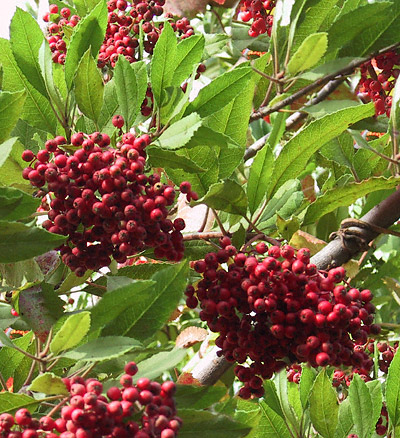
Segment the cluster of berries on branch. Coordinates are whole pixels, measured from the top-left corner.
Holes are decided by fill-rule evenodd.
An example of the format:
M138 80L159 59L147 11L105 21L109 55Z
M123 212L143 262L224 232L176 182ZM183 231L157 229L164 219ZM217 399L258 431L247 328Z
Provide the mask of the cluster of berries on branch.
M88 270L97 270L111 263L111 256L119 263L125 263L127 258L149 247L153 247L156 258L166 258L171 261L178 261L182 259L184 251L182 231L185 226L184 220L178 217L173 221L168 218L170 206L174 204L176 193L173 186L161 182L158 174L146 174L146 147L150 142L150 137L146 134L136 136L131 133L123 134L115 149L110 146L110 139L107 134L96 132L89 135L81 132L71 135L72 148L63 137L59 136L46 142L45 147L35 155L29 149L23 152L22 159L31 163L23 172L23 177L50 199L48 218L42 225L50 232L68 236L67 243L60 248L63 262L80 277ZM123 124L122 116L117 116L112 120L117 125Z
M33 418L30 412L25 408L18 409L14 416L8 413L0 414L0 435L4 438L97 438L105 437L124 438L177 438L182 421L176 414L176 405L173 397L177 386L171 381L167 381L161 384L144 377L140 378L133 384L132 376L136 375L138 368L134 362L130 362L125 365L125 372L120 379L120 387L114 386L109 388L106 395L102 395L104 385L96 379L77 377L67 378L63 380L70 394L67 404L61 408L60 416L58 412L38 418Z
M140 32L144 33L143 47L146 52L151 54L163 28L163 23L154 21L155 17L163 16L165 0L137 0L130 2L123 0L111 0L107 2L108 14L108 22L105 37L99 52L98 61L99 69L108 66L114 67L120 55L124 56L130 63L137 61L139 57L139 44ZM53 54L53 62L64 64L67 47L66 41L63 39L65 26L75 26L80 19L76 14L70 17L71 13L70 8L64 8L59 11L58 6L53 4L43 18L47 22L51 22L48 27L48 41ZM188 19L184 18L174 21L172 16L165 14L166 18L170 20L173 28L182 39L193 35L194 31Z
M276 5L276 0L242 0L239 5L240 10L238 17L241 21L246 22L253 21L248 32L249 36L254 38L262 34L266 33L271 36L273 21L273 15L272 13Z
M244 398L263 396L263 379L271 378L274 373L292 363L308 362L312 366L351 366L360 368L364 374L368 374L374 362L365 351L356 347L366 343L369 335L378 334L380 327L373 324L374 306L371 302L373 296L369 290L360 290L342 285L345 275L344 269L340 267L321 272L310 261L310 252L306 247L296 251L288 245L268 247L264 242L259 242L254 249L247 252L238 252L227 236L220 239L221 249L207 254L204 259L193 262L193 269L203 277L195 286L189 285L186 289L186 303L189 308L196 308L200 302L200 318L207 323L211 331L219 333L216 344L220 349L219 355L223 355L229 362L239 362L235 369L235 374L244 384L239 393Z
M396 66L400 66L400 55L394 51L390 51L377 56L361 66L361 78L358 87L359 97L365 101L373 101L375 106L375 111L376 115L381 115L386 114L389 118L392 104L392 99L391 92L394 87L396 79L399 75L400 71Z
M67 42L63 39L64 33L64 27L75 27L81 19L78 15L71 15L71 12L69 8L62 8L60 11L57 5L53 4L49 6L49 12L44 15L43 20L46 22L51 22L48 27L49 36L47 38L52 54L52 59L54 63L64 64L65 62L67 47Z

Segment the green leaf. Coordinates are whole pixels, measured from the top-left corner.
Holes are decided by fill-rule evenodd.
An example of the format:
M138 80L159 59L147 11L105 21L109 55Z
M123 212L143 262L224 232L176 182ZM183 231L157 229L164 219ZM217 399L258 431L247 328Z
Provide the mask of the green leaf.
M219 414L217 415L210 412L185 409L179 409L179 415L183 422L182 428L179 431L179 438L192 438L202 436L207 436L207 438L226 438L227 435L232 438L237 438L246 436L250 430L249 427L237 422L226 416Z
M258 227L263 229L274 228L277 216L279 216L284 219L289 219L292 214L294 214L301 204L304 197L303 193L300 187L300 184L298 180L289 180L284 183L274 195L270 201L266 205L263 212L258 221Z
M387 25L391 22L393 3L389 2L377 2L363 5L359 7L355 10L343 15L333 23L328 34L329 40L328 53L333 58L336 51L339 51L339 56L362 56L371 52L371 47L375 41L379 40L379 36L385 29ZM371 32L377 28L381 30L376 34ZM365 23L368 23L368 30L366 32ZM390 19L387 15L390 7ZM381 47L385 47L385 45L378 44ZM356 14L357 20L353 21ZM346 28L346 32L342 31Z
M326 158L348 168L352 168L352 164L353 158L355 152L352 138L348 132L344 132L339 136L332 140L326 144L320 149L320 153Z
M157 105L161 107L163 96L162 94L164 89L168 87L171 83L176 65L177 39L175 34L169 22L166 21L160 36L155 46L150 64L151 72L151 83L154 99Z
M340 207L350 205L360 198L372 192L392 188L399 184L400 178L394 178L374 177L367 180L364 180L359 183L355 182L351 182L341 187L336 187L328 190L315 201L307 208L303 222L303 225L313 223L326 214Z
M179 155L170 150L165 150L155 147L150 146L146 148L146 152L148 155L148 159L152 167L161 167L165 169L181 169L189 173L195 173L204 172L204 169L197 165L195 162L184 156Z
M100 1L91 11L91 12L78 22L77 26L74 29L68 49L65 64L65 78L68 89L71 88L76 71L81 60L86 51L91 47L91 53L93 57L97 57L98 52L104 39L107 23L108 13L106 3L105 1Z
M32 192L32 187L27 181L22 178L22 172L27 163L22 160L21 156L24 148L17 138L11 138L0 145L0 183L6 185L18 187L25 191Z
M169 178L178 186L181 182L189 180L192 185L192 190L196 192L201 197L206 194L210 186L218 181L219 177L219 163L217 154L215 147L203 146L198 146L189 148L186 147L176 151L177 154L185 157L196 163L200 167L206 171L194 174L192 173L187 173L181 170L172 169L168 169L167 173Z
M288 382L285 370L281 370L278 374L275 375L274 380L275 385L277 389L277 392L281 406L284 417L288 423L289 423L293 426L298 430L300 426L292 405L289 403L288 394ZM274 405L270 407L274 410ZM275 412L279 413L275 407Z
M62 99L61 94L59 90L55 84L54 73L57 68L54 63L52 59L52 53L48 43L44 40L39 50L39 64L40 68L44 81L47 92L51 100L57 108L64 108L64 103Z
M176 367L187 355L187 350L180 348L175 348L170 351L157 353L146 359L138 363L139 372L133 377L135 382L142 377L146 377L150 379L154 379L160 376L165 372Z
M13 54L18 65L24 75L35 89L40 92L44 97L48 96L44 81L39 64L38 59L39 49L44 40L44 36L37 22L30 13L23 10L18 7L11 21L10 28L10 41Z
M110 335L119 334L131 336L140 341L150 338L158 330L164 325L172 313L176 308L181 298L187 283L188 267L188 263L184 261L178 264L175 264L155 273L152 277L152 281L157 283L149 289L142 290L136 294L130 302L130 306L125 306L120 316L118 326L113 320L103 331L103 335ZM110 293L118 298L118 291L125 291L130 285L105 294L102 300Z
M40 200L29 195L17 189L9 187L0 187L0 216L3 221L14 221L25 218L34 213L40 204Z
M145 281L139 281L115 290L106 292L101 299L91 310L91 331L100 330L109 323L115 320L120 321L123 314L136 299L136 298L142 291L147 294L151 286L156 282L149 280Z
M174 62L175 68L170 85L178 86L192 74L193 70L201 60L202 55L204 50L205 40L203 35L193 35L183 40L177 45L176 56Z
M317 32L326 30L323 26L324 21L329 14L338 2L338 0L326 0L322 1L318 0L308 0L301 14L296 31L292 48L293 53L309 35Z
M253 73L250 67L241 67L225 73L215 79L208 85L201 89L195 100L191 103L185 113L196 112L203 118L211 115L230 103L237 95L245 89L252 76Z
M353 427L354 423L352 417L350 402L349 398L347 398L342 402L340 403L339 408L339 412L338 419L337 428L335 432L334 438L348 438L348 436Z
M108 360L119 357L132 350L141 347L141 344L136 340L129 337L115 336L109 336L107 337L102 337L91 341L73 350L71 350L63 354L63 357L78 360L93 362Z
M87 14L98 4L100 0L74 0L74 3L76 7L78 15L81 17L83 17Z
M89 270L88 269L82 277L78 277L74 272L70 271L62 282L60 286L58 287L57 292L60 295L70 291L75 287L82 285L93 273L93 271Z
M103 100L104 86L101 74L94 59L91 54L91 49L89 48L85 53L79 63L76 76L75 77L75 95L78 106L82 113L92 120L96 122L99 117Z
M34 379L29 387L29 390L41 393L48 395L68 395L69 393L64 383L61 378L52 373L47 372L38 376Z
M187 144L194 134L200 127L203 122L200 117L196 112L189 115L176 122L166 129L161 135L154 143L155 143L160 147L167 150L175 150L181 148Z
M291 434L288 428L285 423L284 419L273 410L269 406L265 401L260 401L260 406L262 414L260 421L257 427L257 429L262 436L266 438L290 438Z
M394 427L398 426L400 423L400 353L398 349L389 367L388 374L386 382L386 403L389 416L391 423Z
M73 348L78 345L88 332L90 327L90 312L86 311L71 315L67 318L60 329L54 337L50 345L50 351L54 354L58 354L62 351Z
M382 405L382 383L378 380L373 380L366 383L371 396L372 406L373 410L371 415L372 419L371 421L372 425L375 425L379 418L381 413Z
M287 66L288 71L292 76L301 71L307 70L316 65L325 53L328 46L328 35L325 31L320 33L315 33L310 35L303 41L298 49L292 56Z
M214 209L224 211L230 213L246 216L247 208L247 203L248 205L246 194L242 187L236 182L232 180L227 180L220 183L216 183L211 186L205 196L197 201L197 205L203 203Z
M287 142L282 151L275 161L275 163L268 188L267 199L285 182L289 179L297 177L304 169L308 161L317 150L330 140L338 136L352 124L360 120L373 114L374 110L373 103L370 104L347 108L328 115L312 122L306 127L298 132L292 139Z
M226 47L227 41L231 38L226 34L204 34L205 40L205 46L204 50L203 59L207 59L217 54L220 54L222 50Z
M307 408L309 401L309 397L316 375L315 369L308 366L303 366L302 369L299 389L300 393L300 398L303 409Z
M310 107L305 107L305 111L310 114L313 118L317 119L322 117L328 114L330 114L339 110L353 106L358 106L363 104L353 100L343 99L345 100L339 100L323 101L317 104L309 106Z
M2 221L0 221L0 263L8 263L28 259L41 254L49 250L56 248L65 242L65 236L56 235L38 227L30 227L22 223Z
M265 394L265 398L264 396L265 401L272 410L281 417L284 418L284 415L277 392L276 386L274 382L270 380L265 380L263 386L264 386Z
M2 329L0 332L0 341L3 345L0 351L0 358L2 365L1 371L3 378L7 380L8 378L12 377L14 372L19 366L22 361L26 356L22 353L14 348L16 346L24 351L28 350L28 348L33 339L33 335L32 332L29 332L20 338L18 338L13 341L10 340L4 332L2 327Z
M4 91L0 91L0 142L4 142L8 139L10 134L17 122L23 110L23 107L26 99L26 95L25 91L13 92Z
M354 374L353 379L349 388L349 397L352 416L356 430L356 432L360 438L370 437L376 422L374 424L372 401L369 390L365 383L358 374Z
M225 386L219 386L201 387L190 385L181 385L177 384L177 390L175 396L175 400L178 406L189 406L193 409L199 410L207 408L221 400L226 394L227 390ZM141 370L141 365L139 370Z
M259 206L261 202L265 197L268 185L269 185L269 178L272 172L275 157L268 143L259 151L258 151L251 166L247 186L247 194L249 201L249 209L251 214L253 214Z
M35 410L40 401L33 399L33 398L23 394L15 394L8 392L2 392L0 395L0 409L2 413L13 413L17 410L21 408L27 408L32 414Z
M2 64L4 76L3 79L3 90L10 91L17 91L26 90L26 99L21 118L27 121L30 125L50 133L56 136L56 118L51 108L49 101L38 91L34 88L24 75L18 66L12 53L10 43L8 40L0 38L0 64Z
M339 406L337 401L336 392L332 386L332 383L327 374L325 369L323 369L316 378L310 394L310 415L313 426L323 438L333 438L335 433L336 427L338 423L338 416Z
M103 102L98 121L98 126L100 131L106 133L110 135L114 132L115 128L112 124L112 117L116 114L120 113L119 108L119 103L117 94L116 87L114 80L110 80L112 81L107 82L104 89Z
M121 114L124 118L127 129L131 127L140 111L141 105L145 97L147 86L147 78L146 65L143 61L130 64L128 60L123 56L120 56L115 67L114 74L114 78L117 96Z

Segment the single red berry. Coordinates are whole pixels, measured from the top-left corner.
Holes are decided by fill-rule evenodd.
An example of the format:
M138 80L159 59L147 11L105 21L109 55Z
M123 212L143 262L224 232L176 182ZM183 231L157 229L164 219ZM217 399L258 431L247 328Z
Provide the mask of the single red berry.
M34 153L30 150L24 150L22 154L22 159L26 162L31 162L35 157Z
M112 124L117 128L122 128L125 122L123 117L120 115L114 115L112 119Z

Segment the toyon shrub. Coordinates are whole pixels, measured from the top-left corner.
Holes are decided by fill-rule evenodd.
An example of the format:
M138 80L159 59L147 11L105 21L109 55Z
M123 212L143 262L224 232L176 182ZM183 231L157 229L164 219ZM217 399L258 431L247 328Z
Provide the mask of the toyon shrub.
M258 243L253 251L239 252L231 243L229 238L225 237L221 239L222 249L207 254L203 259L193 263L193 269L203 277L195 286L189 285L186 290L186 303L189 308L201 307L200 318L206 322L211 331L219 333L216 344L220 349L219 356L223 355L228 361L237 363L235 374L244 385L238 393L245 399L253 395L259 397L264 394L263 379L271 378L273 373L283 368L289 363L307 362L314 367L331 365L336 367L342 365L360 368L365 375L372 369L373 362L367 353L356 346L366 344L368 336L379 332L379 327L373 324L374 308L371 291L351 288L344 284L345 270L341 267L320 272L310 261L310 252L306 247L296 251L289 245L268 247L264 242Z
M67 243L59 248L64 263L79 276L83 276L87 270L97 270L110 264L111 258L123 264L128 258L147 248L154 248L155 256L172 261L178 261L182 259L184 251L182 231L185 226L184 220L179 218L173 221L168 218L170 208L175 202L176 192L173 186L161 182L159 174L146 174L146 146L151 142L148 134L137 136L131 133L123 134L115 149L110 146L110 138L107 134L96 132L89 134L79 132L72 135L70 146L64 137L59 136L47 141L44 148L35 155L29 150L23 152L22 158L31 164L23 170L23 177L45 194L49 203L48 219L43 222L43 227L50 232L68 236ZM113 122L118 127L124 124L122 116L115 116ZM194 196L189 183L189 190L186 196Z
M41 437L54 438L98 438L105 437L128 438L177 438L182 421L177 415L174 397L176 387L174 382L168 381L161 384L144 377L139 378L134 385L131 378L137 373L138 369L134 362L130 362L125 365L125 372L120 379L120 385L110 387L104 395L103 386L100 381L94 378L85 379L81 377L63 378L70 395L65 399L64 406L59 405L60 409L39 418L33 418L29 410L25 408L18 409L14 414L6 413L0 414L0 432L2 437L9 438L37 438Z

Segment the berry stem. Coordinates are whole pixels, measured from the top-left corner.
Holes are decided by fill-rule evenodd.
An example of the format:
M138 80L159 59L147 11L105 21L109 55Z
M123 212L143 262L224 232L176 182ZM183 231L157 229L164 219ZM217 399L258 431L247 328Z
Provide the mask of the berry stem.
M2 387L5 392L8 392L7 383L6 385L6 380L5 380L3 375L2 374L0 370L0 383Z
M228 234L225 229L222 222L219 217L215 209L211 209L215 217L215 219L218 225L221 230L221 231L224 236L228 235Z

